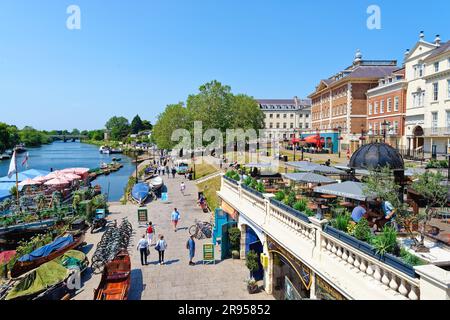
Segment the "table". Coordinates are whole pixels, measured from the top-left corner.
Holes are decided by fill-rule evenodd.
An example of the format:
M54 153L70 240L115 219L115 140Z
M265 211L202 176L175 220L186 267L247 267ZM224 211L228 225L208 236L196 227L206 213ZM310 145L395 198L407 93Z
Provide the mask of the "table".
M335 199L338 197L334 195L330 195L324 194L320 196L322 197L320 198L329 199Z

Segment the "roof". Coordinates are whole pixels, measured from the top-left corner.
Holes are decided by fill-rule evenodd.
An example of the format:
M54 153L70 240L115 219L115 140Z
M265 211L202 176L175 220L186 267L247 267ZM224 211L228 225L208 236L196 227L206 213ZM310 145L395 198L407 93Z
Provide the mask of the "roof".
M315 183L334 183L337 181L336 180L317 174L309 172L305 172L307 173L290 173L284 174L284 177L289 180L292 180L296 182Z
M346 182L328 185L314 188L314 192L318 193L335 195L338 196L356 200L365 201L367 197L365 193L365 188L363 183L348 181Z
M448 42L441 44L438 48L434 49L430 55L426 58L426 60L430 60L446 52L449 52L450 50L450 41L446 41Z
M305 109L311 107L311 100L309 99L298 99L297 101L297 105L295 99L257 99L258 104L259 104L261 109L282 110L282 111L287 110L296 110Z

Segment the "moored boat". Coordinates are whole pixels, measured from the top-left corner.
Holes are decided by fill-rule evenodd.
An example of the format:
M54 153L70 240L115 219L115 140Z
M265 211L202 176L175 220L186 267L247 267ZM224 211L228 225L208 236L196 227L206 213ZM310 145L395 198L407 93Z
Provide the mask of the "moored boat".
M11 277L15 278L20 276L31 270L36 268L47 262L59 257L68 251L75 249L79 247L83 244L85 236L85 232L81 232L75 235L69 234L68 236L55 239L53 242L35 250L29 254L27 254L18 259L11 270Z
M126 250L123 250L118 253L114 259L105 266L99 286L94 292L94 300L127 300L130 289L131 281L131 262L129 254Z
M17 152L15 153L23 153L27 151L27 149L26 149L24 144L20 144L18 145L13 149Z
M158 176L153 178L152 179L151 177L150 182L153 187L153 190L159 190L164 184L164 182L162 178Z
M139 205L143 205L147 199L151 190L149 185L145 183L137 183L133 188L131 192L132 197Z

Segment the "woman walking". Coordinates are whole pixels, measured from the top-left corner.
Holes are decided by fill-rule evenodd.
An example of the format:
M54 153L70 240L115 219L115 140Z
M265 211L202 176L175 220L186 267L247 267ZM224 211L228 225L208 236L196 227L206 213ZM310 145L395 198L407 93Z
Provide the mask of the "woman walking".
M166 250L168 246L166 240L165 242L164 237L165 236L161 235L159 240L155 248L159 253L159 261L160 265L164 265L164 258L165 250Z
M155 232L155 230L153 226L152 222L149 222L147 230L147 235L149 246L152 246L153 244L153 239Z
M143 266L148 264L147 259L148 259L149 251L149 244L147 239L146 238L145 234L144 234L138 244L137 249L139 252L140 250L141 265Z

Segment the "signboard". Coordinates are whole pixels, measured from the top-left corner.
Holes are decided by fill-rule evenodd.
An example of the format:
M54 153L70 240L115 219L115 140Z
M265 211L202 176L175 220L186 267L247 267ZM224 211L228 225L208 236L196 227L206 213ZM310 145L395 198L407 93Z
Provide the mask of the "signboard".
M142 208L138 209L138 221L141 225L141 223L145 223L145 225L148 221L148 212L147 208Z
M215 264L215 249L213 244L204 244L203 247L203 263L206 264L210 263Z
M161 201L164 202L168 202L168 194L167 192L163 192L161 195Z

